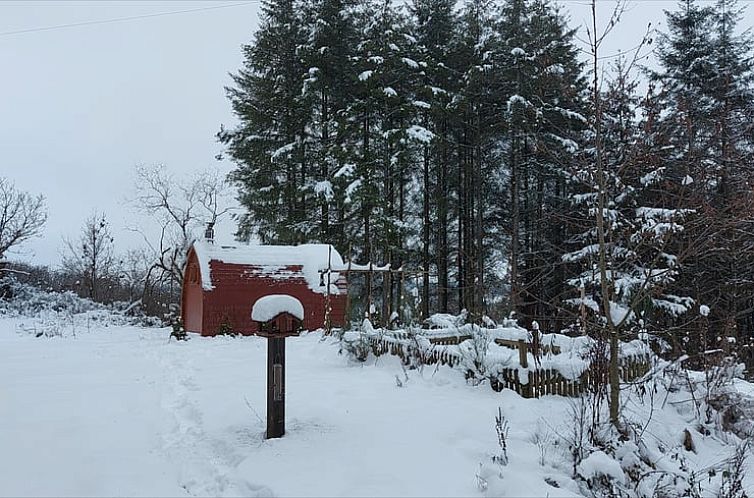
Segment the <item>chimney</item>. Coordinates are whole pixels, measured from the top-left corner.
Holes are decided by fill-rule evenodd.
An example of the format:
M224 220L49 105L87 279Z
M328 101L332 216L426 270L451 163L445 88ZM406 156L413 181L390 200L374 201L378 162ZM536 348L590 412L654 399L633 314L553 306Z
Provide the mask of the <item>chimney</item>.
M205 233L205 240L209 243L214 243L214 222L209 222L208 221L207 226Z

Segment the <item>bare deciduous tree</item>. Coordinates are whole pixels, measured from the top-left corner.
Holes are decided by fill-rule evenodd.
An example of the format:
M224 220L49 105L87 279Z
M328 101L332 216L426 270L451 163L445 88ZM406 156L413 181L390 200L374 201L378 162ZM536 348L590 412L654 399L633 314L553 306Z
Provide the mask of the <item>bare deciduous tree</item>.
M63 258L63 266L65 270L78 277L84 290L84 295L94 300L100 300L104 297L102 293L102 286L106 284L107 280L112 277L116 262L113 253L113 238L110 232L109 225L104 214L93 213L86 221L78 240L65 240L68 252Z
M121 286L127 291L129 303L133 303L143 298L147 291L146 286L146 281L152 262L151 253L145 248L129 249L118 264L118 275Z
M8 250L39 234L47 219L47 212L44 197L40 195L35 197L26 192L20 191L8 180L0 177L0 261Z
M182 283L185 259L190 245L195 238L196 231L208 223L216 223L219 218L231 210L224 205L223 200L228 191L228 185L224 179L215 172L205 172L187 180L180 179L169 173L164 166L146 167L141 166L136 169L137 179L135 201L137 208L155 218L160 226L160 237L157 244L142 232L149 247L155 254L155 262L146 278L164 282Z

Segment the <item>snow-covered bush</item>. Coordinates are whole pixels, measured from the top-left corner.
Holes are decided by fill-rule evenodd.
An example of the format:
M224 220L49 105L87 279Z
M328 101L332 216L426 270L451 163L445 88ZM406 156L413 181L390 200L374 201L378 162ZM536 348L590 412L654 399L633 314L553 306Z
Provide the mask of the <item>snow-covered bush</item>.
M345 352L351 359L361 362L367 361L371 347L368 338L368 334L375 334L374 329L371 323L368 319L364 319L360 328L343 332L340 338L340 353Z
M78 314L96 310L107 309L104 305L80 297L72 292L46 292L36 287L18 282L14 277L6 277L0 281L0 285L5 289L4 293L6 297L0 298L0 314L8 316L25 316L32 317L44 312L67 312L73 314Z
M664 497L706 497L719 496L743 498L742 487L745 477L753 432L745 430L733 431L730 426L720 422L729 406L754 406L754 401L733 388L721 389L729 398L725 410L706 405L707 379L703 372L695 372L684 369L681 360L671 363L661 361L637 384L624 389L624 407L619 430L608 421L606 405L589 401L595 396L593 392L569 402L571 407L564 424L556 429L564 445L551 445L548 451L559 451L564 458L570 457L574 479L580 484L581 492L584 496L645 498ZM739 420L751 417L751 413L738 413Z
M617 485L625 485L626 479L623 469L617 461L602 451L596 451L589 454L577 467L577 472L578 476L584 479L594 488L601 488L610 493L604 496L618 496L621 494Z
M465 341L458 345L458 348L462 358L461 365L465 372L468 380L478 383L486 379L488 374L487 359L487 355L492 339L488 329L484 329L479 327L472 327L471 339Z
M748 496L743 482L746 474L747 469L750 470L751 451L752 443L752 439L750 438L739 444L734 453L731 457L727 459L723 468L720 488L717 494L719 498L744 498Z
M467 310L463 310L459 315L454 315L446 313L436 313L427 318L424 322L427 327L431 329L441 329L458 328L462 326L466 323L468 316Z
M340 342L340 352L348 354L348 357L357 361L362 362L366 361L368 357L370 348L369 343L365 336L361 331L355 330L349 330L344 333Z
M12 277L5 277L0 283L0 287L4 289L3 295L0 299L0 316L26 318L31 321L21 323L20 328L39 337L74 335L78 332L87 331L96 326L123 325L132 325L152 327L164 325L160 319L146 315L134 304L118 303L106 305L81 297L70 291L64 292L45 291L34 286L19 282Z

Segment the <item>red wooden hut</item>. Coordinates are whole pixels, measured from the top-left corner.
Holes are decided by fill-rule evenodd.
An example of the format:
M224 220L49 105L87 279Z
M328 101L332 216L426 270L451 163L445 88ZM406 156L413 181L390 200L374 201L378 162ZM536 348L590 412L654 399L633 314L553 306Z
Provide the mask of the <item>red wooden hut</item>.
M256 333L259 325L251 317L253 305L260 297L276 294L285 294L297 298L304 306L303 329L313 330L324 327L329 300L330 321L333 326L343 326L346 319L346 278L336 271L331 271L328 284L328 269L342 269L344 265L341 257L333 247L325 244L307 244L296 246L251 245L245 246L220 246L208 241L197 241L191 247L188 255L182 292L182 319L186 330L211 336L223 331L231 331L248 335Z

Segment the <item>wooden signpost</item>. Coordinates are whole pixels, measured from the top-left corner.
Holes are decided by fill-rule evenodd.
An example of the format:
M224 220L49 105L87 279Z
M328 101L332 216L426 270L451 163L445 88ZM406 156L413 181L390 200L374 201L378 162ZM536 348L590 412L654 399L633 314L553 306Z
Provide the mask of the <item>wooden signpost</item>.
M299 336L302 327L303 307L300 302L291 296L275 295L262 298L257 302L261 302L267 298L274 298L269 300L284 303L283 308L288 311L275 312L273 308L257 313L256 306L252 317L259 325L258 335L268 338L267 374L267 420L266 439L283 437L285 429L285 338L291 336ZM263 321L257 318L265 318L274 313L273 317Z
M268 337L267 386L267 425L266 436L268 439L282 437L285 431L285 337Z

